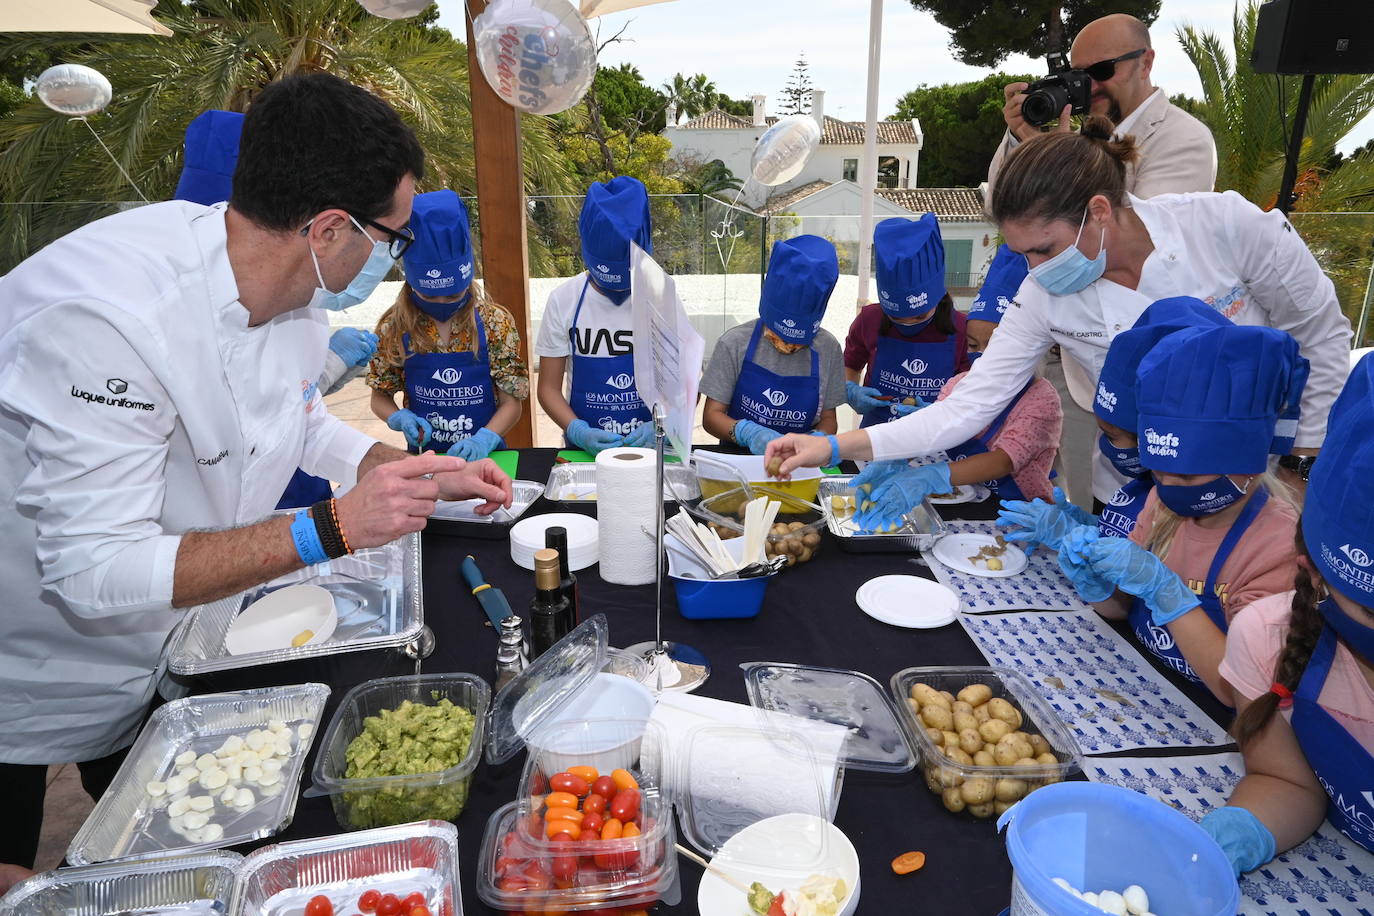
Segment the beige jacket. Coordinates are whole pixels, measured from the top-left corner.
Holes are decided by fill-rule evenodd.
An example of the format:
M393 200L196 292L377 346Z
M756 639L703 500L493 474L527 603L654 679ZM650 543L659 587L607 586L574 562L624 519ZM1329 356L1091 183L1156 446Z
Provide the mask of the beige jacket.
M1207 126L1170 102L1162 91L1157 90L1128 126L1128 132L1135 137L1140 154L1139 162L1128 168L1125 191L1139 198L1148 198L1163 194L1213 190L1217 171L1217 161L1214 140ZM1019 143L1008 131L990 163L984 207L990 212L993 188L1004 159Z

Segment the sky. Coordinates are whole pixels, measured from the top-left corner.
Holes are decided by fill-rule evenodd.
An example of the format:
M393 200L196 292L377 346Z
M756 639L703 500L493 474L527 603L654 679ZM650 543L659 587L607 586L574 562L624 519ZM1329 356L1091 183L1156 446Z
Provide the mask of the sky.
M765 92L771 114L800 53L805 52L813 87L825 90L825 113L846 120L864 120L870 0L672 0L590 20L592 28L604 40L626 25L622 40L601 52L600 64L613 67L625 61L636 66L650 85L659 87L677 73L707 73L721 92L738 99ZM917 13L906 0L883 0L883 24L878 117L892 116L898 97L921 83L936 84L977 79L993 71L961 64L948 50L948 32L927 13ZM1160 16L1150 31L1157 54L1153 81L1170 94L1202 95L1198 78L1174 34L1182 24L1223 35L1229 48L1234 0L1162 0ZM462 34L462 0L439 0L440 24ZM1045 73L1044 60L1014 55L996 69L1005 72ZM1341 148L1347 152L1374 136L1373 115L1357 126Z

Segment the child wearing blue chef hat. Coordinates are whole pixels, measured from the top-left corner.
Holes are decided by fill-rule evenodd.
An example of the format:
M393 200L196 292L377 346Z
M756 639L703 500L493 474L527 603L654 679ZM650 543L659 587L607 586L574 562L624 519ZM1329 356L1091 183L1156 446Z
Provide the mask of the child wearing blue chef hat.
M1129 538L1102 538L1084 528L1071 534L1059 551L1060 564L1081 595L1108 619L1127 619L1138 640L1166 664L1229 703L1232 695L1218 673L1230 621L1245 604L1289 588L1296 568L1293 535L1298 513L1285 486L1269 471L1269 455L1289 453L1309 364L1287 332L1261 327L1224 326L1183 329L1161 339L1139 364L1135 393L1141 464L1154 475L1155 485Z
M1013 301L1018 290L1028 274L1029 268L1025 257L1004 243L997 249L983 283L973 301L966 317L966 331L970 364L980 358L987 347L992 333Z
M368 372L372 410L392 429L403 433L412 453L428 449L469 460L479 460L504 445L504 436L519 419L529 392L528 369L520 354L520 337L511 313L489 299L474 278L473 254L466 206L452 189L415 195L410 224L415 241L402 255L406 282L376 328L381 344ZM403 394L403 407L397 407L396 394Z
M832 435L837 431L836 407L845 401L842 353L837 339L819 326L838 277L838 260L833 244L815 235L803 235L774 243L762 289L758 319L727 330L717 342L699 388L706 398L703 414L704 429L725 442L732 442L760 455L771 440L787 432L817 432Z
M1146 309L1131 328L1113 338L1100 373L1093 409L1100 432L1097 447L1127 482L1109 499L1098 518L1069 503L1057 488L1054 502L1003 502L998 523L1012 527L1007 540L1040 543L1057 552L1071 529L1084 524L1097 529L1103 537L1127 537L1135 527L1137 518L1153 488L1153 478L1140 462L1136 432L1137 412L1135 385L1140 363L1159 341L1180 330L1193 327L1231 326L1231 322L1203 301L1188 296L1158 300Z
M1240 611L1231 624L1220 672L1233 691L1238 715L1232 730L1245 758L1245 775L1238 783L1227 806L1210 811L1200 822L1228 855L1238 875L1268 863L1276 853L1306 840L1325 818L1366 850L1374 851L1374 615L1374 395L1374 358L1367 356L1356 365L1330 412L1326 440L1311 470L1297 539L1298 567L1293 590L1263 598Z
M638 394L634 376L633 316L628 301L631 290L631 242L652 253L651 226L647 190L639 180L620 175L605 183L595 182L588 189L578 223L585 272L559 285L549 294L534 350L540 361L538 403L563 430L569 444L592 454L619 445L646 447L654 440L651 413Z
M970 368L964 316L956 311L946 288L944 248L937 218L928 212L918 219L894 218L881 221L874 230L873 248L879 301L865 306L849 327L844 349L847 403L861 416L864 428L903 416L932 401L949 378Z

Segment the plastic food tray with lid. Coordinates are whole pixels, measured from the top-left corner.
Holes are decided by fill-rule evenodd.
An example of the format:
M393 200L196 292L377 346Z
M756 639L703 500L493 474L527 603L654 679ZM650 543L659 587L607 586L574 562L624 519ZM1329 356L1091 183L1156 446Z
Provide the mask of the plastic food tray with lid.
M597 498L595 477L596 467L594 463L571 462L554 465L544 491L549 500L570 504L595 504ZM669 463L664 465L665 487L664 501L672 501L677 493L687 498L700 497L697 478L691 469L680 464Z
M487 516L479 515L473 510L484 502L478 499L437 502L435 511L429 518L427 529L446 534L493 540L499 540L508 536L510 529L544 493L544 486L536 481L512 479L512 506L508 509L502 507Z

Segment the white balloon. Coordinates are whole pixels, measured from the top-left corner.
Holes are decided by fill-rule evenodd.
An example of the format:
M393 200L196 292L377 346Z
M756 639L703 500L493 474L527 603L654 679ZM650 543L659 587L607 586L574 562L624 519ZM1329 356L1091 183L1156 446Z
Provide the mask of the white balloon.
M596 69L596 47L585 19L565 0L496 0L472 22L479 64L487 81L502 99L517 109L536 114L551 114L567 110L578 103L592 84Z
M761 185L772 186L781 184L797 176L820 143L821 129L811 115L795 114L778 119L758 140L751 157L751 176Z
M108 105L112 97L112 88L107 78L95 69L80 64L60 64L49 68L40 75L36 83L36 94L45 105L58 113L74 117L83 117L98 113Z
M384 18L396 20L417 16L427 8L435 0L358 0L359 4L366 10L374 15Z

